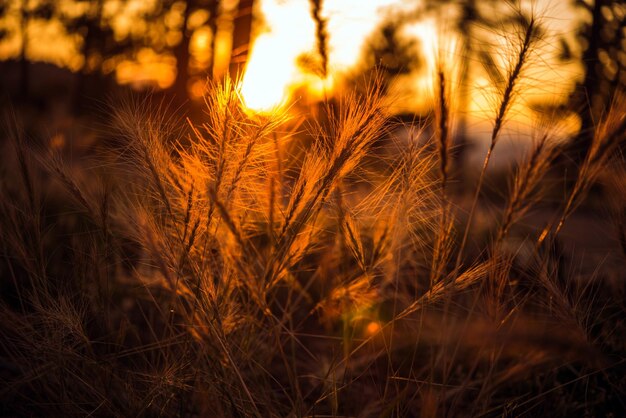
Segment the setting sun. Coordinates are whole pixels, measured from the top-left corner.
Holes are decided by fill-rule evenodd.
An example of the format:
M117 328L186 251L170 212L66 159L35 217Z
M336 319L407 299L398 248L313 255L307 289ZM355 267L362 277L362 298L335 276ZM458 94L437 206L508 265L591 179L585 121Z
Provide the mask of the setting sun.
M289 88L299 74L296 65L298 55L312 48L314 44L314 27L308 16L308 9L296 2L279 2L274 0L262 2L260 12L264 16L265 22L260 34L252 43L251 52L242 82L242 94L247 107L259 111L266 111L285 103L290 92Z
M360 51L369 33L379 20L384 19L384 15L377 12L393 3L392 1L349 1L328 3L324 11L324 17L328 23L328 31L332 33L329 42L329 73L326 78L301 66L298 60L303 56L314 55L316 51L315 25L311 20L309 5L304 2L285 2L277 0L266 0L261 2L259 13L263 16L264 24L258 36L251 46L251 53L243 80L242 93L247 106L258 111L265 111L285 103L294 88L304 86L310 94L320 101L331 92L334 86L335 73L344 73L358 64Z
M256 40L242 82L241 90L246 106L257 111L270 111L274 108L284 104L287 99L289 82L293 80L294 70L291 64L292 57L289 52L285 53L269 36L262 36Z

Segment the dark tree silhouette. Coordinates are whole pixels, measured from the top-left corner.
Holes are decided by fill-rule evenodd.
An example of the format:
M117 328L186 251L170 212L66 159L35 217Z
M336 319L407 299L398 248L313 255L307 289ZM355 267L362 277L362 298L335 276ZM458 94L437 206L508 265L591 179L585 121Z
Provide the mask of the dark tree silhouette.
M483 22L484 20L477 8L477 4L475 0L466 0L460 5L461 13L456 26L459 35L463 56L460 63L461 65L459 85L458 106L460 113L458 120L457 128L452 149L456 167L460 170L465 159L465 155L469 140L467 136L467 115L470 105L470 89L473 75L471 62L475 52L473 30L475 25Z
M409 22L402 20L402 16L398 15L389 18L382 23L372 35L365 44L362 59L363 65L366 72L376 71L382 78L382 88L387 90L394 79L402 75L408 75L422 64L422 60L419 54L420 47L418 42L414 39L403 37L401 33L404 24Z
M180 29L181 33L181 40L174 49L174 53L176 60L176 79L173 85L174 90L176 93L186 97L188 89L189 75L190 52L189 48L192 35L188 27L189 18L192 12L197 6L196 1L192 0L187 0L184 8L183 17Z
M207 12L207 18L203 25L208 26L211 33L210 52L206 72L211 77L214 72L214 57L217 22L221 4L220 0L160 0L154 3L154 7L133 18L140 19L147 29L142 32L133 31L122 36L113 29L111 19L102 15L108 0L69 0L64 3L53 0L41 0L36 2L21 0L16 4L11 0L0 0L0 17L5 16L11 23L0 28L0 41L16 36L20 41L20 48L16 58L18 63L19 81L18 90L21 97L26 97L29 90L30 79L29 69L31 57L29 55L29 27L34 20L55 20L60 22L66 33L78 39L79 52L83 58L83 65L77 73L73 102L75 109L80 109L85 96L99 96L106 86L102 65L109 58L124 56L129 58L140 49L145 47L153 49L157 54L172 54L176 59L177 76L170 90L177 93L181 97L187 97L192 57L190 50L191 39L196 28L189 28L190 15L202 9ZM178 7L177 12L182 13L181 22L174 28L167 28L180 32L180 41L174 45L166 43L166 15ZM251 15L247 14L249 21L245 30L246 25L238 24L237 39L244 39L247 35L246 48L249 41L251 22ZM126 12L126 4L119 4L121 12ZM239 7L240 12L246 9L244 0ZM71 10L85 10L78 15Z
M18 58L19 66L19 94L21 98L28 98L30 87L29 54L29 25L34 20L50 20L54 14L54 1L50 0L42 0L34 4L26 0L21 0L18 7L17 18L17 35L20 39L20 46ZM14 2L5 0L0 3L0 16L6 15L9 11L9 6ZM14 34L7 28L3 28L0 32L0 40Z
M251 32L253 20L253 12L255 0L239 0L234 21L232 49L229 69L230 77L235 78L242 74L248 59L251 37Z
M592 3L581 0L575 0L574 5L590 17L590 21L582 24L578 34L578 40L584 49L581 59L585 69L585 75L582 81L578 83L571 97L572 107L580 112L581 122L580 134L573 140L569 152L570 156L575 162L579 162L586 154L590 145L595 125L609 105L617 89L626 86L626 20L622 1L597 0Z
M220 0L186 0L181 27L181 41L174 47L173 52L176 59L176 65L177 73L176 80L172 88L178 94L186 96L188 92L190 77L190 64L191 58L190 47L191 39L193 32L188 26L190 16L195 12L199 10L206 10L209 14L207 24L211 33L210 56L206 71L209 77L213 77L215 53L215 39L217 31L217 20L220 4Z
M220 12L220 7L221 3L220 0L210 0L207 9L209 13L209 16L207 24L211 33L210 54L209 61L207 67L207 73L210 78L214 77L214 72L216 55L215 50L216 52L217 23L218 16Z
M83 57L83 65L78 73L73 100L73 105L76 112L82 110L85 98L100 96L106 87L107 83L103 83L102 64L105 59L120 53L130 47L130 40L116 40L112 29L108 22L104 21L103 14L104 0L78 0L75 4L85 6L85 13L77 17L71 16L59 16L69 33L81 34L82 38L80 52Z

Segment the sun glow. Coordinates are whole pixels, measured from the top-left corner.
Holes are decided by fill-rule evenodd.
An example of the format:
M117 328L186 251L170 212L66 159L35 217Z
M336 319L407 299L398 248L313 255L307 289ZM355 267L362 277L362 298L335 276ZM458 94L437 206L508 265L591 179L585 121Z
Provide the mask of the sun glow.
M258 53L253 54L247 66L246 72L242 84L241 91L246 106L256 111L270 111L276 107L280 107L288 93L287 83L292 77L292 68L288 64L287 57L276 54L276 56L271 56L272 46L273 43L271 37L263 37L255 42L255 50Z
M306 100L313 103L331 95L339 80L359 65L364 45L381 22L388 18L390 11L404 10L397 0L345 0L341 2L324 3L323 15L327 24L328 41L329 75L324 78L301 65L303 56L316 56L315 24L310 15L309 5L305 2L286 2L279 0L265 0L259 3L266 28L254 41L249 60L242 82L242 96L247 107L254 112L269 112L285 104L295 91L306 92ZM406 93L407 85L411 85L411 95L406 104L398 103L401 107L405 106L417 111L430 106L433 84L433 70L436 64L437 54L443 53L446 60L453 60L455 41L441 36L436 18L432 16L407 25L402 34L419 42L423 66L400 80L397 87ZM438 45L443 38L444 45Z
M297 76L296 58L301 52L310 48L313 44L314 25L308 16L308 10L295 2L283 3L276 1L263 1L261 5L261 12L264 17L269 29L258 36L254 42L249 60L243 80L241 90L246 106L256 111L270 111L284 103L289 93L289 85Z
M329 75L324 78L299 65L299 58L306 54L316 55L315 25L310 15L309 5L305 2L286 2L279 0L263 0L261 4L261 13L268 29L260 34L254 42L242 84L242 94L247 107L258 112L270 111L284 104L296 88L305 86L308 96L314 100L323 99L334 87L336 78L334 74L345 70L356 64L363 43L376 24L383 16L377 13L381 7L391 4L391 0L378 1L374 0L347 0L340 2L325 3L323 14L327 21L329 60Z
M302 63L312 57L314 62L318 55L316 44L316 29L307 1L261 0L259 4L264 28L254 41L243 78L241 92L247 107L253 112L269 112L284 105L292 98L302 100L301 94L310 104L332 95L334 87L342 85L343 75L357 74L363 47L383 21L399 12L410 12L414 6L394 0L346 0L324 3L322 17L326 20L328 61L328 77L324 79ZM394 82L392 90L398 97L396 104L402 111L424 112L432 108L433 90L438 62L442 63L452 85L459 85L461 74L460 58L464 52L450 22L455 20L456 7L443 8L436 14L427 15L403 26L402 35L418 41L421 64L412 73L398 77ZM469 89L473 100L482 101L490 99L483 88L477 84ZM543 75L547 82L565 78L555 73L570 71L565 65L554 66L551 74ZM472 68L472 76L477 82L484 74L481 65ZM472 101L467 110L479 113L486 112ZM540 87L546 90L548 83L542 83ZM500 35L495 32L493 38L497 40Z

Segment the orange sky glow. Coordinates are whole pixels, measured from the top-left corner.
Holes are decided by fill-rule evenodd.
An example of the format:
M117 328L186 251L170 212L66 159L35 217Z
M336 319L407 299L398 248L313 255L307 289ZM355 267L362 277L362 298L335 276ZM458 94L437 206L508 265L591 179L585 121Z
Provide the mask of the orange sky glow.
M416 2L346 0L324 3L324 16L328 21L329 77L323 80L320 76L303 71L297 64L298 56L304 53L315 53L315 26L311 18L308 1L262 0L259 11L264 17L266 24L255 39L242 87L242 93L247 106L258 112L267 112L295 100L322 100L327 93L339 85L342 78L349 77L358 66L363 46L372 32L389 14L415 7ZM540 19L546 35L537 48L520 89L524 91L511 110L506 130L518 137L523 137L536 122L536 117L527 107L538 102L553 103L564 102L583 70L576 60L568 63L558 62L558 36L573 40L578 18L565 1L522 2L523 11L534 10ZM391 89L398 111L423 113L432 108L434 73L438 55L447 63L452 74L458 71L459 55L457 36L451 26L455 10L442 8L436 13L425 14L407 26L402 35L419 40L422 65L414 71L397 79ZM491 128L491 122L497 94L489 78L479 62L469 62L472 67L472 83L469 106L466 110L469 122L478 137L487 136ZM516 37L505 31L491 30L481 34L478 27L475 31L493 44L497 63L503 66L510 53L510 44ZM563 124L563 136L578 130L578 121L574 117ZM301 86L305 86L309 94L305 97L299 96Z
M312 101L321 100L335 89L358 68L364 46L379 23L392 13L414 9L420 3L395 0L345 0L324 2L323 16L327 21L329 60L329 75L324 79L300 67L297 62L302 54L315 54L315 24L311 18L309 0L257 0L255 14L258 18L254 31L247 69L242 80L242 95L248 107L260 113L283 105L294 99ZM425 14L406 26L402 35L419 40L422 65L410 74L400 77L391 88L400 110L421 112L428 109L432 100L433 71L438 53L454 66L458 52L454 30L450 26L454 16L453 9L440 8L438 12ZM541 100L558 101L571 90L573 84L582 74L581 66L575 62L564 64L556 61L556 35L572 38L578 21L567 1L553 1L522 2L522 8L537 10L548 35L537 56L525 90L527 102ZM164 88L172 84L176 77L176 62L172 55L158 53L146 47L137 50L132 58L110 58L101 64L104 71L115 72L118 81L138 86L155 85ZM64 35L59 22L44 23L33 21L28 28L29 44L28 54L31 59L47 61L78 71L85 64L79 53L80 37ZM103 17L111 21L117 38L134 37L151 30L138 16L154 7L157 0L104 1ZM190 51L200 69L206 60L212 34L205 25L207 14L200 11L190 17L189 24L194 31ZM228 67L232 20L220 17L216 42L216 76L225 73ZM493 105L488 78L481 69L473 71L472 111L479 113ZM181 33L172 29L180 26L184 5L181 1L178 8L174 6L159 29L165 32L164 43L175 46ZM0 44L0 57L17 56L22 40L14 35ZM506 53L506 35L495 32L487 36ZM206 75L199 71L191 94L200 95ZM71 1L60 0L67 5L67 13L81 13ZM226 11L235 9L236 1L230 0L221 4ZM19 5L13 5L8 16L17 14ZM305 98L299 96L303 86L308 93ZM525 112L519 111L513 114L522 119Z

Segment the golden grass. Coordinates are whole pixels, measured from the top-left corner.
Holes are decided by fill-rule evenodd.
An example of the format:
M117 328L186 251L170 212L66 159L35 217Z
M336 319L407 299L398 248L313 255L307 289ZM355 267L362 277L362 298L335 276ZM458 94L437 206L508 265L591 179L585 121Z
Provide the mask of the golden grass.
M390 139L393 121L377 78L361 93L350 92L305 129L287 112L254 116L244 109L236 82L212 84L206 97L205 122L177 121L166 108L147 99L112 108L115 136L124 140L111 161L101 162L110 172L87 185L75 178L62 158L28 145L18 127L9 132L11 154L0 187L1 284L6 291L0 299L0 412L11 415L182 416L239 417L577 415L601 405L613 413L623 407L623 302L607 280L582 283L556 250L564 223L579 206L624 137L623 102L619 100L598 126L593 145L553 222L541 233L534 231L520 237L530 244L529 256L510 250L510 239L540 199L551 192L544 186L558 152L550 127L536 129L534 145L512 174L510 192L484 237L473 237L482 246L478 257L466 247L487 167L537 37L536 21L530 18L523 29L496 110L490 146L477 184L468 192L473 201L468 220L459 215L450 178L451 117L449 76L441 65L432 138L425 138L428 130L414 131L398 156L381 160L377 146ZM604 392L584 405L573 401L590 387Z

